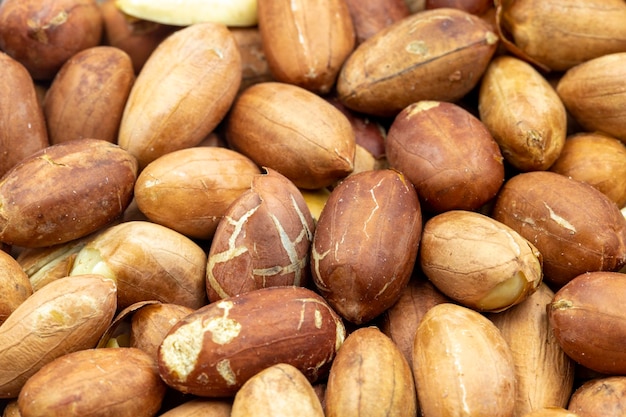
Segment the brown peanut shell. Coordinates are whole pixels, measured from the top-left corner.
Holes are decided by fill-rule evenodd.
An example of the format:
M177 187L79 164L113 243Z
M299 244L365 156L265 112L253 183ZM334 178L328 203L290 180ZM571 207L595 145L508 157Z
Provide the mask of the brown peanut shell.
M80 139L47 147L26 158L6 173L0 182L0 241L24 247L44 247L63 243L86 236L120 217L130 203L137 172L137 162L133 156L118 146L99 139Z
M457 9L446 8L429 10L414 14L382 30L358 46L345 62L337 81L338 98L348 107L359 112L380 116L394 116L407 106L420 100L453 101L459 100L475 87L496 49L499 40L489 24L478 17Z
M197 310L180 321L170 331L159 348L159 372L168 385L180 391L206 397L232 397L243 384L261 370L278 363L286 363L294 366L304 374L311 383L326 376L332 362L345 337L345 328L340 318L321 296L303 287L288 286L263 288L217 301Z
M120 417L150 417L156 415L161 405L167 387L160 379L154 361L143 351L133 348L104 348L100 349L88 349L67 354L46 365L28 380L18 398L18 405L24 417L65 417L71 415L114 415Z
M83 275L59 279L47 285L25 300L0 327L0 398L16 398L27 380L42 367L53 360L70 352L93 348L110 323L117 309L116 298L117 290L114 282L99 275Z
M516 175L507 181L502 188L493 208L492 217L515 230L534 245L542 255L544 278L548 283L560 287L576 276L589 271L618 271L626 262L626 220L615 203L591 185L548 171L535 171Z
M415 189L402 173L391 169L360 172L350 176L333 189L318 219L311 249L311 265L314 282L318 290L335 310L347 320L356 324L366 323L379 315L396 302L410 278L417 255L422 229L421 209Z
M50 143L55 144L71 140L86 138L101 139L112 143L116 143L123 110L135 77L131 59L123 50L109 46L97 46L75 53L60 69L47 92L44 102L44 112L47 123Z
M207 259L206 278L206 288L209 301L214 301L263 287L292 285L307 286L310 280L309 252L315 226L307 205L297 187L288 179L274 170L266 169L265 173L254 177L250 190L246 191L229 206L213 237Z

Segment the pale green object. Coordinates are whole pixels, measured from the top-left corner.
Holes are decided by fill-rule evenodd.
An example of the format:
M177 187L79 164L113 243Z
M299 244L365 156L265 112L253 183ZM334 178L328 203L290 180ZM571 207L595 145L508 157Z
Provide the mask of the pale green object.
M208 22L221 23L227 26L240 27L253 26L257 24L257 0L116 0L116 5L123 13L141 19L169 25L182 26L187 26L198 23Z

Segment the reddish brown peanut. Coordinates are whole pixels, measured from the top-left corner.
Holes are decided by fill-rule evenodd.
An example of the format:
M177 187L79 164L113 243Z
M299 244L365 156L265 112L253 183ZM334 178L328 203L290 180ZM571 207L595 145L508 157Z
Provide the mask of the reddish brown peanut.
M390 166L404 173L415 186L424 210L438 213L453 209L476 210L495 197L504 180L504 168L502 154L498 145L484 124L468 111L458 105L452 103L424 100L409 105L396 116L388 131L386 143L386 155Z
M246 381L265 368L280 363L287 363L297 368L312 382L325 377L335 356L345 337L345 329L341 319L319 294L302 287L289 286L264 288L220 300L201 308L179 321L170 331L159 348L159 372L168 385L180 391L206 397L233 397Z
M394 341L394 342L403 353L410 366L412 366L412 352L415 332L421 320L428 310L438 304L452 301L440 291L420 273L414 272L407 286L402 292L397 302L383 313L377 322L380 330Z
M580 364L594 371L610 375L622 375L626 373L626 352L623 348L626 335L626 314L623 304L623 296L626 286L626 275L616 272L591 272L577 276L556 292L552 301L548 306L548 316L556 339L567 355Z
M58 0L51 4L45 0L4 0L0 5L0 48L26 67L35 80L51 80L63 64L76 53L82 50L99 44L102 35L103 23L97 0Z
M120 216L130 203L137 172L137 163L134 157L118 146L102 140L92 139L80 139L47 147L23 160L4 175L0 183L0 241L25 247L44 247L67 242L84 237L108 224Z
M317 223L311 250L311 265L314 283L333 308L347 320L357 324L365 323L375 318L396 302L409 280L417 255L422 229L422 219L418 197L412 185L400 172L388 169L357 173L342 181L330 194Z
M135 74L139 73L149 56L164 39L180 27L161 24L145 20L133 18L123 13L116 5L116 0L100 0L99 5L103 20L103 37L102 44L112 46L120 49L128 54L131 59Z
M353 22L357 45L394 23L405 18L411 14L408 6L404 0L377 0L364 2L357 0L346 0L347 5Z
M210 302L263 287L292 285L306 286L310 280L309 252L314 230L314 222L307 205L297 187L288 179L274 170L267 169L265 173L255 177L252 182L251 189L244 193L229 206L213 237L208 255L206 271L206 290Z
M515 369L511 351L498 329L492 322L476 311L455 304L443 303L432 307L423 318L415 334L413 356L413 369L419 402L424 416L438 416L461 415L467 416L480 415L496 417L509 417L513 415L516 387Z
M159 377L155 364L151 358L141 350L133 348L103 348L101 349L88 349L67 354L58 358L42 368L28 380L18 397L18 404L23 417L109 416L128 417L150 417L155 415L160 408L166 391L166 386Z
M619 270L626 261L626 220L615 203L591 185L551 172L536 171L519 174L509 179L502 188L493 208L492 217L515 230L534 245L542 255L544 279L550 283L561 286L579 274L590 271L608 271Z

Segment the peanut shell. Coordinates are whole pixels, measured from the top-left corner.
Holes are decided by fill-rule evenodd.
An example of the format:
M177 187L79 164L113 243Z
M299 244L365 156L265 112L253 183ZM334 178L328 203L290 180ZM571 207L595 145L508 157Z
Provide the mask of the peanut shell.
M227 209L222 220L218 226L208 253L206 272L206 288L209 301L214 301L263 287L292 285L303 286L309 285L310 277L309 253L315 226L307 205L297 187L288 179L274 170L267 169L265 173L253 177L251 188L234 201Z
M1 70L0 85L0 145L4 151L0 162L0 177L25 158L49 145L46 123L34 83L27 69L20 63L5 53L0 52L0 66ZM20 103L19 107L15 103Z
M231 148L245 155L261 166L273 169L288 178L299 188L316 189L328 186L345 177L354 170L355 134L349 121L340 111L321 97L299 86L276 82L265 82L253 85L242 92L234 103L227 120L226 137Z
M258 25L262 40L262 44L269 68L274 78L278 81L299 86L319 94L325 94L330 91L345 60L352 51L355 44L355 36L352 20L346 2L342 0L259 0L258 5Z
M311 249L311 267L315 286L334 309L347 320L356 324L366 323L379 315L396 302L409 280L417 255L422 229L422 220L419 200L413 187L399 171L385 169L358 173L350 176L333 189L318 219Z
M146 221L129 221L111 227L94 237L77 254L70 275L76 275L88 273L99 273L115 281L118 289L118 308L125 308L137 302L151 300L182 305L192 309L198 308L206 304L206 293L204 285L206 254L198 244L180 233L166 227Z
M281 363L271 366L259 372L253 376L239 389L234 398L230 417L247 417L253 415L281 416L324 417L324 411L318 397L309 381L300 370L291 365Z
M338 98L348 107L359 112L380 116L394 116L407 106L420 100L453 101L459 100L475 87L496 50L498 37L487 23L478 17L457 9L444 8L429 10L413 14L382 30L358 46L345 62L337 81Z
M110 416L129 417L148 417L156 415L161 405L167 387L160 379L154 362L145 352L134 348L103 348L101 349L88 349L63 355L42 368L27 381L18 398L18 405L24 417Z
M242 154L226 148L218 147L194 147L171 152L158 158L146 166L138 176L134 189L134 194L138 209L150 220L174 230L191 238L202 239L212 238L219 223L227 209L238 197L250 188L254 176L260 173L259 167L251 160Z
M490 320L474 310L454 304L444 303L432 307L423 318L415 334L413 356L413 370L419 403L424 416L471 415L482 415L496 417L509 417L513 415L516 387L515 369L511 351L499 330Z
M78 52L66 61L57 74L46 94L44 102L44 112L47 123L50 143L55 144L71 140L86 138L101 139L112 143L116 143L123 110L135 77L131 59L123 50L108 46L97 46Z
M483 214L461 210L451 210L432 217L425 223L420 246L420 265L423 272L441 292L464 306L481 311L501 311L520 303L535 291L542 281L542 256L535 246L510 227Z
M147 60L131 89L122 117L117 143L137 158L141 169L160 156L173 151L198 145L221 121L230 107L241 83L241 57L235 39L225 26L215 23L198 23L176 31L159 44Z
M525 61L511 56L498 56L489 64L484 74L479 91L479 109L480 119L489 130L500 147L504 158L515 168L522 171L535 171L548 169L561 153L567 135L567 116L565 107L554 89L541 73Z
M362 327L349 334L333 362L329 375L325 393L326 417L335 417L351 415L394 416L414 417L417 412L415 387L411 370L405 358L394 342L375 327Z
M556 339L566 354L579 364L594 371L610 375L622 375L626 373L626 352L623 348L623 342L626 335L626 313L623 307L623 296L626 283L626 275L616 272L591 272L577 276L557 291L548 307L548 317Z
M94 347L110 323L116 311L116 297L117 291L114 282L99 275L83 275L59 279L47 285L25 300L0 326L0 349L3 353L0 359L0 398L16 398L28 379L46 364L67 353Z
M265 368L280 363L292 364L305 375L311 383L326 376L332 362L345 337L345 328L341 319L323 299L313 291L302 287L289 286L264 288L220 300L200 308L177 323L170 331L159 348L159 372L166 383L179 391L205 397L233 397L245 382Z
M589 271L617 271L626 263L626 220L615 203L591 185L552 172L536 171L519 174L509 179L502 188L493 208L492 217L515 230L534 245L542 255L544 278L548 283L561 286L576 276Z

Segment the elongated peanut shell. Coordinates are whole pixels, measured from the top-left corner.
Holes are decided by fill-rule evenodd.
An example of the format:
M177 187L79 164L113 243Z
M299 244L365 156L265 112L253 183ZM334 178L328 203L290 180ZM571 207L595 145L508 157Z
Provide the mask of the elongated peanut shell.
M67 353L95 347L99 339L111 322L116 310L116 287L114 282L99 275L81 275L83 276L68 277L57 280L37 291L19 306L0 327L0 398L16 398L26 381L44 365Z
M433 307L426 313L415 334L413 356L413 369L419 402L424 416L479 415L498 417L511 417L514 409L516 384L514 364L510 349L497 327L488 319L476 311L455 304L443 303Z
M212 23L199 23L177 31L160 43L145 63L130 92L122 118L117 143L138 158L140 169L160 156L172 151L197 145L213 130L226 114L239 88L241 80L241 57L233 36L224 25Z

